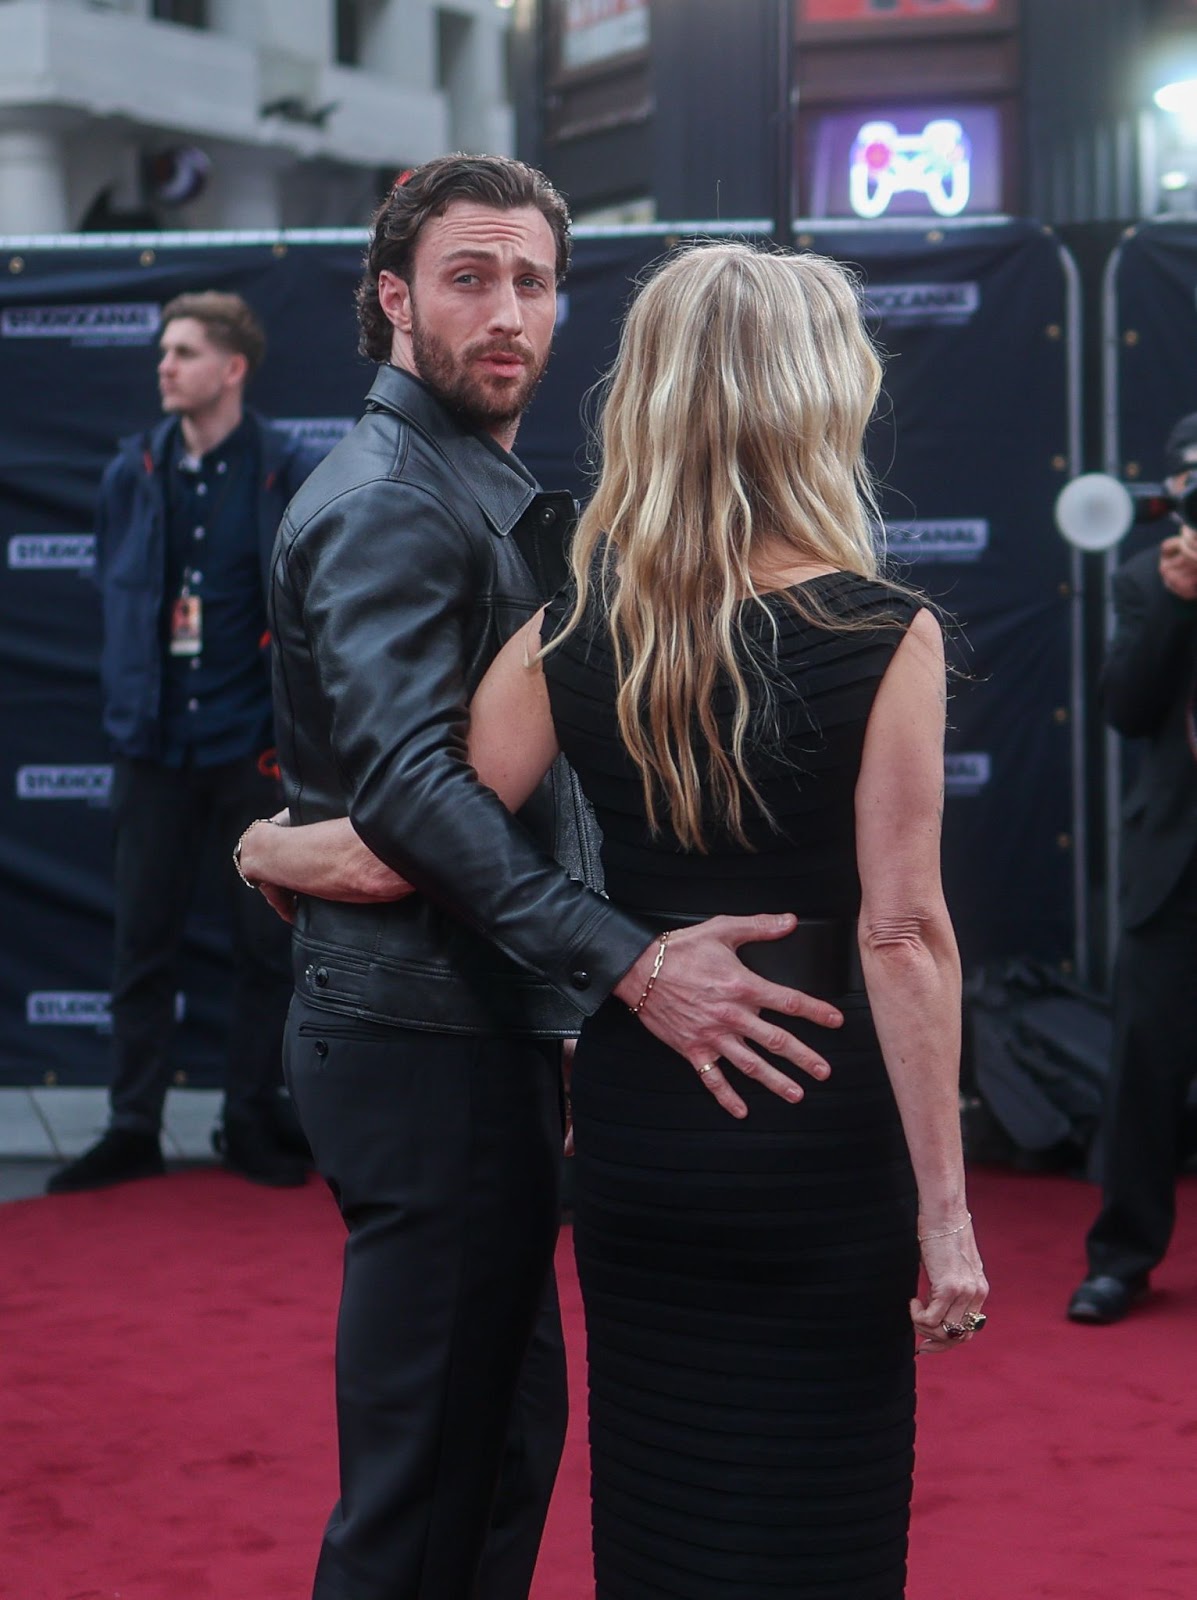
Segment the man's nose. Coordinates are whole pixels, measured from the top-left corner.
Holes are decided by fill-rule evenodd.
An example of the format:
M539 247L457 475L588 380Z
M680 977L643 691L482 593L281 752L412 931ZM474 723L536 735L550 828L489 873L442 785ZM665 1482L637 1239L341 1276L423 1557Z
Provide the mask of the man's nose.
M502 284L497 290L492 303L490 321L493 329L509 334L522 333L524 324L522 305L514 283Z

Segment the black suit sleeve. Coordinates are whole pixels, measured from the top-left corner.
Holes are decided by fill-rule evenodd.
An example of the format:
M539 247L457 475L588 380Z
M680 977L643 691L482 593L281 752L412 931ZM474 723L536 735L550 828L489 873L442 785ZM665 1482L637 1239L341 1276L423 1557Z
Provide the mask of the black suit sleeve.
M1197 602L1186 602L1173 595L1164 584L1158 572L1158 552L1153 550L1136 556L1114 575L1113 589L1116 624L1101 680L1107 722L1126 737L1146 737L1155 733L1163 723L1183 681L1191 680L1197 661Z
M593 1012L652 938L651 931L569 876L540 849L469 765L466 748L469 690L465 621L487 582L465 529L430 492L387 479L353 489L320 512L292 545L292 561L299 560L305 627L330 712L333 752L341 773L353 825L370 848L417 887L555 987L583 1012Z

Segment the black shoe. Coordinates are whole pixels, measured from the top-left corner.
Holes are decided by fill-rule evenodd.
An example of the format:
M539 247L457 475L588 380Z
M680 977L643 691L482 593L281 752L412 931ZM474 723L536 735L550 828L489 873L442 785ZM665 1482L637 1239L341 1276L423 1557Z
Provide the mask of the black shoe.
M1145 1301L1150 1291L1146 1274L1137 1276L1129 1280L1106 1274L1098 1274L1086 1278L1075 1291L1069 1303L1067 1314L1070 1321L1091 1324L1111 1324L1122 1320L1131 1310Z
M299 1187L306 1182L307 1168L305 1163L281 1148L270 1125L264 1120L236 1117L226 1119L223 1126L212 1131L212 1146L226 1169L257 1183L273 1187Z
M157 1136L114 1127L80 1157L52 1174L46 1185L46 1193L53 1194L79 1192L107 1187L138 1179L164 1175L165 1167Z

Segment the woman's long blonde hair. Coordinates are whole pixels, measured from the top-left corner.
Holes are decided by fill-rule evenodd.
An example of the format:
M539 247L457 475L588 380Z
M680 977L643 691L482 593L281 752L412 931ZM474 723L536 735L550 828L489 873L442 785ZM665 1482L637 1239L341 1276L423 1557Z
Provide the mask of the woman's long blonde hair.
M732 242L690 247L663 266L640 292L626 320L600 420L601 477L578 528L571 558L578 592L573 612L551 649L579 625L597 583L607 599L618 686L617 711L621 737L641 774L649 823L658 830L662 807L683 846L704 850L704 812L714 814L744 844L744 795L769 815L749 776L744 749L753 721L741 634L744 601L763 603L758 585L764 557L777 570L806 561L873 577L878 567L870 528L878 516L861 444L879 390L881 365L862 324L854 280L843 266L820 256L769 253ZM718 682L731 683L736 707L726 748L712 704ZM801 586L786 595L797 611L835 625Z

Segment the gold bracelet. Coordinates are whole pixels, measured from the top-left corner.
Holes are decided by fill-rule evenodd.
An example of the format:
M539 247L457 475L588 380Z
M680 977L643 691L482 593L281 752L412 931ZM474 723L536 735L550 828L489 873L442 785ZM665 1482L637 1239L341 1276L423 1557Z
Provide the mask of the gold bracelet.
M262 817L254 820L245 828L234 847L232 854L233 862L238 875L246 886L255 891L260 889L261 883L249 879L244 872L241 865L241 853L244 842L252 828L260 823L276 825L273 817Z
M971 1222L971 1213L966 1213L966 1222L952 1229L917 1236L917 1242L922 1243L955 1235L965 1230Z
M629 1007L632 1014L639 1014L645 1005L651 993L662 968L665 956L666 947L671 936L671 930L667 930L661 934L653 966L642 994L636 1004Z

